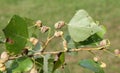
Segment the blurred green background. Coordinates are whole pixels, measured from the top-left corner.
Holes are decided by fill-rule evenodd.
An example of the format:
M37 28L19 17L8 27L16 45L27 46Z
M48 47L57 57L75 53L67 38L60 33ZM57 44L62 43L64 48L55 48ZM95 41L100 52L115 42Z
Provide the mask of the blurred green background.
M40 19L43 23L48 25L49 26L53 26L55 22L60 21L58 20L63 20L68 23L77 10L81 9L85 9L94 19L95 20L100 21L100 24L103 24L107 29L107 33L104 37L110 39L111 43L111 47L109 49L113 50L115 49L119 49L120 47L120 10L120 0L0 0L0 36L3 36L3 34L2 30L7 24L11 17L15 14L19 15L23 17L27 17L36 20ZM119 59L108 53L100 51L102 52L98 53L97 54L103 58L101 59L107 63L107 68L105 68L105 72L108 73L120 73L120 68L119 70L120 64L120 59ZM71 72L72 73L93 73L88 70L86 70L78 66L78 60L86 58L92 58L92 54L91 56L90 53L86 52L80 52L78 56L71 56L67 57L67 61L71 60L70 61L68 67ZM0 47L1 52L4 48L4 45L0 45L1 49ZM68 29L63 29L66 30Z

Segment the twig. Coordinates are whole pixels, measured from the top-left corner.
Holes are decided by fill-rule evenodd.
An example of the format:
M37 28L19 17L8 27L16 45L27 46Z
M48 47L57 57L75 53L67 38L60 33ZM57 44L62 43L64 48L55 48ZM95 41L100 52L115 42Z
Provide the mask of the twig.
M44 51L48 44L54 37L53 35L52 37L48 38L43 47L41 52L45 52Z
M77 48L79 49L74 48L70 50L64 50L58 51L46 52L44 51L48 44L54 37L53 35L52 37L47 40L45 44L44 48L41 52L37 52L32 55L32 56L41 55L49 54L54 55L59 54L61 52L67 52L65 53L69 52L73 52L84 51L88 51L101 50L105 50L106 48L106 47L110 46L109 42L107 45L93 48ZM10 57L9 60L11 60L22 57L22 55L15 57ZM29 55L28 54L28 56L29 56ZM31 55L30 56L31 58Z
M89 51L96 50L100 50L105 47L99 47L97 48L84 48L72 49L68 51L64 50L60 51L48 52L41 52L43 53L39 52L34 54L35 57L35 55L48 54L54 54L52 55L57 54L59 54L61 52L72 52L85 51Z
M9 57L9 60L12 60L22 57L22 55L14 57Z

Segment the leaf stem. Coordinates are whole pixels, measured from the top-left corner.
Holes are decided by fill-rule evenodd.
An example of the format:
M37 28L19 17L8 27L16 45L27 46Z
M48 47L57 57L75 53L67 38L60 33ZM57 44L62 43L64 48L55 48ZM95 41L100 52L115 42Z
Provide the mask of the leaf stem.
M49 27L47 38L47 40L50 36L51 32L51 28Z

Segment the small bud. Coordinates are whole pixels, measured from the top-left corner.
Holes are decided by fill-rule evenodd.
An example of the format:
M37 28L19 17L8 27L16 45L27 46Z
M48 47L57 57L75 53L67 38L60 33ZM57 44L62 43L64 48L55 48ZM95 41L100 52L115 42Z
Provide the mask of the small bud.
M63 27L65 24L65 22L64 21L60 21L56 23L55 23L54 27L56 28L54 29L59 29Z
M107 42L106 40L102 40L100 43L100 46L104 46L108 43Z
M4 66L0 67L0 71L2 71L2 72L6 70L6 68L7 67Z
M50 28L46 26L42 26L41 28L41 32L44 33L48 31L49 29Z
M32 38L31 37L29 41L34 45L36 45L38 43L38 39L37 39L33 37Z
M31 73L38 73L37 70L38 69L32 68L30 72Z
M42 27L42 22L43 21L40 20L36 21L36 22L35 26L40 27Z
M97 61L98 63L99 59L98 57L94 57L93 59L96 63Z
M0 59L0 63L4 63L8 60L3 59Z
M55 31L54 36L57 37L61 37L63 34L63 32L61 31Z
M119 49L115 49L114 51L115 55L119 55L120 54L120 50Z
M0 68L4 66L4 64L2 63L0 63Z
M103 62L102 61L100 67L102 68L106 68L106 64Z
M9 56L7 52L2 52L1 56L1 60L2 59L5 61L7 61L9 57Z

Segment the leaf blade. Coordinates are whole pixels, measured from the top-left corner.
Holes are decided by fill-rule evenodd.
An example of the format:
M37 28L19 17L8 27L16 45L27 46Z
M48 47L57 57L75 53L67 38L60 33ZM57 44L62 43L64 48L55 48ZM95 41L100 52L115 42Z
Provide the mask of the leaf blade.
M81 66L90 70L94 71L96 73L104 73L103 69L100 67L99 63L96 62L92 60L88 59L84 60L83 60L79 62L80 66Z
M65 53L63 52L62 51L59 55L59 57L57 61L55 61L53 68L52 73L54 73L54 71L62 65L64 64L65 58Z
M27 42L28 34L27 24L25 23L24 19L19 16L15 15L14 15L7 26L3 29L3 31L5 35L5 37L11 40L12 42L13 40L12 44L10 41L7 41L5 45L6 45L6 48L10 53L19 54L25 46Z
M88 14L85 10L79 10L73 17L69 23L68 26L68 30L71 37L75 42L80 42L86 40L87 38L101 30L101 27L98 26Z
M12 63L12 64L10 68L10 71L13 73L17 73L26 72L30 70L33 66L33 63L31 59L27 57L22 57L17 59Z

